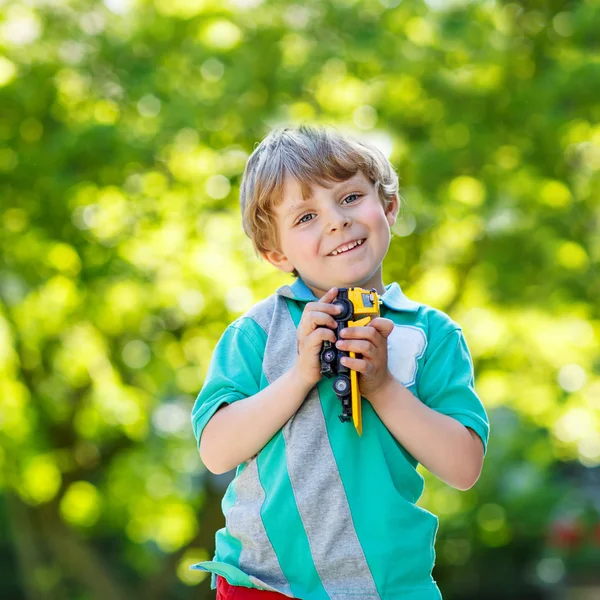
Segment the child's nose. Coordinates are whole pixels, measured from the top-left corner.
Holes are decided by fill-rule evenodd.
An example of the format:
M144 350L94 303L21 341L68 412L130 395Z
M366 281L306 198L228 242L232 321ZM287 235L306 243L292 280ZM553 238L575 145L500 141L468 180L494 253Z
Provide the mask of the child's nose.
M339 230L343 229L347 227L351 224L351 220L348 214L343 212L340 209L336 210L334 209L329 212L327 216L327 230Z

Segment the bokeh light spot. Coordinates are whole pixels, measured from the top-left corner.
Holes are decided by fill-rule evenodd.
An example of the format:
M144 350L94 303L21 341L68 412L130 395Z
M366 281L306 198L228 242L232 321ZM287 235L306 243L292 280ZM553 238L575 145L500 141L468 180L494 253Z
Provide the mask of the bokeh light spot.
M580 390L585 384L587 377L585 370L579 364L568 364L561 368L558 374L558 381L561 388L568 392L574 392Z
M60 486L62 478L60 471L53 456L49 455L38 455L28 461L23 471L22 481L24 490L29 498L35 503L44 503L54 498Z
M65 520L72 524L87 527L94 525L99 519L101 512L101 497L95 486L86 481L78 481L71 485L61 500L60 507L61 513Z
M486 189L482 182L474 178L467 176L461 176L452 180L449 187L449 194L452 199L470 206L480 206L484 201L486 197Z

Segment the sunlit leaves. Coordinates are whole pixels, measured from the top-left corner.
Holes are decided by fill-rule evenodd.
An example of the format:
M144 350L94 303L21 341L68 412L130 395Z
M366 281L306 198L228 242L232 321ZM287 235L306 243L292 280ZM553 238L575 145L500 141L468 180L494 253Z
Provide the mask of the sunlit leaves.
M539 193L540 200L546 204L554 208L563 208L569 206L572 201L572 196L567 186L563 182L551 180L544 183Z
M451 199L472 206L479 206L484 202L486 195L486 191L484 185L475 178L464 176L453 179L449 186L449 194Z
M445 305L449 300L455 296L457 282L456 273L452 268L444 266L433 266L427 270L417 283L412 286L408 292L413 297L420 297L422 301L435 306Z
M166 16L187 19L198 15L209 9L212 3L206 0L155 0L154 4L155 4L158 13Z
M26 443L31 432L32 428L31 418L33 413L32 408L28 406L30 398L30 393L27 387L20 382L15 380L6 373L0 374L0 392L2 399L0 406L0 431L6 438L11 440L13 444Z
M0 57L0 87L9 84L14 78L17 72L16 65L5 57Z
M102 500L97 488L90 483L83 481L72 483L61 500L60 507L61 513L64 519L71 524L84 527L89 527L93 525L97 522L101 512Z
M124 530L129 550L117 559L131 579L159 569L154 557L192 545L176 563L178 580L193 586L206 576L186 568L209 554L196 540L204 473L189 426L189 409L205 377L212 350L227 323L290 279L256 257L241 228L238 204L240 178L249 155L270 126L309 121L333 124L375 143L398 169L403 206L384 265L384 281L398 280L408 296L447 311L462 326L474 360L477 389L492 418L492 435L483 476L474 491L458 493L430 477L422 503L441 516L444 528L438 552L440 564L464 569L481 554L481 547L508 548L535 521L539 532L555 498L546 474L561 459L591 466L600 464L598 344L600 137L595 38L599 16L593 1L566 6L554 13L514 3L374 0L321 3L192 0L108 1L91 5L77 1L8 4L0 22L0 220L2 256L0 271L0 421L2 482L32 506L58 501L57 513L67 525L120 538ZM556 575L551 563L541 563L536 572L546 582Z
M61 481L61 473L54 457L50 454L40 454L31 458L24 463L19 490L22 496L29 502L35 504L43 503L53 499L59 489Z
M226 51L231 50L237 46L242 42L243 34L242 30L229 20L223 19L215 19L210 21L203 23L198 33L198 39L204 43L207 47L215 50Z
M186 503L172 501L152 505L151 503L145 502L138 504L136 512L132 517L127 528L127 534L135 543L143 543L151 540L155 542L162 551L170 553L177 550L190 541L196 533L198 525L193 509Z
M42 339L48 336L54 336L60 333L65 322L79 307L82 299L74 281L62 275L55 275L36 289L29 293L20 305L15 308L14 317L23 335L30 340Z
M187 585L197 585L211 575L208 572L190 569L190 566L199 562L210 560L211 558L205 550L197 548L190 548L184 555L179 564L177 570L177 575L182 582Z

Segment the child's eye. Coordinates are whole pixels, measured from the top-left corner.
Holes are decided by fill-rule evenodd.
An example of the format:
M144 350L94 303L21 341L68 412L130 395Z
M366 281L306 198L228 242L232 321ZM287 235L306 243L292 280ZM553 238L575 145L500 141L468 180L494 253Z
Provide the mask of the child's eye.
M349 198L354 197L359 198L360 196L360 194L359 194L353 193L355 194L351 194L345 198L343 199L346 200Z
M305 220L307 216L308 217L314 214L315 213L306 213L308 214L302 216L301 218L297 220L296 224L301 224L309 222L309 220ZM360 198L362 194L358 194L354 193L356 194L351 194L346 197L341 201L344 202L350 198ZM353 200L354 203L357 200Z
M301 217L297 222L297 224L305 223L309 221L302 220L309 216L315 213L307 213L307 214Z

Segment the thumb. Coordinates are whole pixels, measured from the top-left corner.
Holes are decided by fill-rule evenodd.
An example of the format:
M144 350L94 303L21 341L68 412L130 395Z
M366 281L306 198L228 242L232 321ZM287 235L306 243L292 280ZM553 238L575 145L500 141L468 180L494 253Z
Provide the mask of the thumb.
M380 317L376 317L375 319L371 320L368 325L374 327L384 338L388 338L392 332L394 328L394 323L389 319L384 318Z

